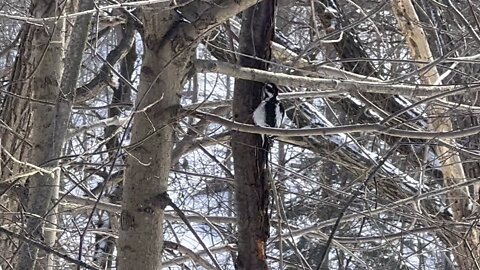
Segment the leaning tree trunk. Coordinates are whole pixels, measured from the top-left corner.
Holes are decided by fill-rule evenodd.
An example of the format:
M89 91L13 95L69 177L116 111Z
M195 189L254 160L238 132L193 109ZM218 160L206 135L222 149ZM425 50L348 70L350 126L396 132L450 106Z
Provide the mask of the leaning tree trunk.
M134 117L131 144L125 172L123 202L121 217L121 228L119 234L118 255L119 269L137 269L148 270L161 269L161 254L163 246L163 220L168 179L171 163L174 124L179 118L180 95L184 80L190 67L190 61L196 47L202 36L218 25L237 13L254 4L256 0L227 0L216 3L197 1L185 3L178 14L165 3L142 7L139 16L143 24L142 38L144 45L144 53ZM181 18L180 13L188 19Z
M392 5L401 29L406 39L407 44L411 51L412 58L420 63L423 61L432 62L433 58L429 45L411 0L393 0ZM458 235L452 234L448 236L455 253L456 262L461 269L473 269L478 266L475 259L480 257L480 241L477 228L473 227L463 232ZM458 153L444 146L438 144L436 148L437 156L439 157L444 180L444 185L447 186L465 181L465 174L463 168L461 159ZM465 219L471 214L472 204L468 188L450 190L446 195L452 210L454 220L459 222ZM452 130L452 124L448 110L440 106L430 105L429 115L437 117L430 124L433 130L440 132L447 132ZM436 85L441 84L440 77L436 67L434 66L422 72L420 79L422 83L429 85ZM446 140L451 145L456 145L454 140ZM416 64L421 70L426 64Z
M270 228L268 210L269 199L270 177L266 167L266 149L262 149L262 140L260 135L240 132L233 132L232 137L232 149L234 161L238 223L238 256L236 262L236 269L268 269L266 258L266 241L268 240ZM274 32L275 0L265 0L244 12L242 20L242 27L240 35L239 48L240 53L239 62L241 66L267 70L269 65L261 59L270 60L271 52L270 47ZM262 83L238 79L235 83L235 89L233 101L233 110L234 120L238 122L252 124L251 114L261 101L261 95Z

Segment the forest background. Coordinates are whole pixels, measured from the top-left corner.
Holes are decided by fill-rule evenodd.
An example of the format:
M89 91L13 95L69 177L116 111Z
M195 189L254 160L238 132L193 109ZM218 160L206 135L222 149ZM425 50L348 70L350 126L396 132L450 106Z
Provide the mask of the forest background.
M479 114L480 3L472 0L263 0L160 0L119 2L115 0L0 0L0 269L335 269L480 269L479 200L480 155ZM288 117L281 129L254 127L250 116L260 102L262 86L267 82L278 84ZM267 156L260 133L276 136Z

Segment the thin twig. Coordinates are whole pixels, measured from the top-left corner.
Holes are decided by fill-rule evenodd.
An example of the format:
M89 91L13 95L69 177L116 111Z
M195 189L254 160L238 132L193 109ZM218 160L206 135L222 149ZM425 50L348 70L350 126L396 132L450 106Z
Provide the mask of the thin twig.
M57 251L43 243L35 240L16 233L4 228L4 227L0 226L0 232L12 237L16 238L22 241L27 242L30 244L39 248L50 254L52 254L63 259L68 262L75 264L80 267L87 268L85 269L99 270L99 268L90 265L82 261L72 258L69 256L63 253Z
M221 270L222 269L214 256L197 233L196 232L190 223L188 219L181 209L171 200L166 192L164 193L159 195L161 200L163 200L167 202L170 207L172 207L177 214L179 216L195 237L199 243L204 249L216 267L216 268Z
M364 133L368 132L389 135L395 137L399 137L417 139L451 139L467 137L478 134L480 131L480 126L474 126L472 127L443 132L418 131L404 130L387 127L378 123L370 124L346 125L331 127L305 128L299 129L292 129L270 128L256 126L235 122L225 118L204 112L196 111L194 112L190 111L188 115L195 117L208 120L222 125L235 131L257 134L263 134L272 136L295 137L333 135L341 133Z

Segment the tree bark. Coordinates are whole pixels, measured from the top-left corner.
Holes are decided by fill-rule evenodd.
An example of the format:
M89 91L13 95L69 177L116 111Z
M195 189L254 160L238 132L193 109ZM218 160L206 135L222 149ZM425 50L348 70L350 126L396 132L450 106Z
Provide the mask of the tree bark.
M266 166L266 149L262 149L262 139L260 135L237 132L232 133L232 149L234 160L236 191L236 198L238 221L238 256L236 262L236 269L268 269L266 258L266 242L269 237L270 228L268 210L269 201L270 175ZM274 28L275 0L265 0L250 8L243 14L239 45L239 50L242 56L238 57L241 66L268 70L268 64L262 59L271 60L271 42L273 38ZM251 114L261 101L261 91L263 83L238 79L235 83L235 88L233 100L233 109L234 121L252 124Z
M80 67L86 42L91 15L82 15L76 19L65 61L65 70L63 65L64 47L64 20L46 22L46 28L36 28L33 33L33 44L37 45L31 55L38 60L38 66L32 77L31 85L35 99L49 101L56 106L33 103L33 115L31 141L33 145L31 157L31 163L40 166L55 168L60 164L57 158L61 155L64 140L70 117L76 83L80 72ZM60 172L57 168L51 175L43 175L37 174L29 179L29 198L27 210L32 215L27 219L26 231L29 236L36 240L44 238L47 244L54 244L56 235L52 232L43 232L44 218L48 219L51 215L55 215L55 210L50 208L56 203L52 199L58 196L58 191ZM33 269L37 260L38 248L30 243L23 243L20 247L18 255L19 259L16 269ZM38 1L31 4L35 7L33 14L37 17L45 17L58 16L62 11L62 6L55 1ZM85 10L93 8L93 0L81 0L80 10Z
M202 9L191 10L197 7L198 1L187 4L181 9L181 14L189 14L188 22L181 18L179 13L172 10L164 3L142 7L139 16L143 23L142 37L144 45L144 53L137 98L135 107L136 111L132 129L132 148L129 152L124 182L123 206L121 216L121 228L119 237L118 254L119 269L133 269L152 270L161 268L161 254L163 246L163 222L165 203L158 197L166 192L171 162L174 123L177 121L180 98L183 81L190 67L191 56L201 37L212 29L232 16L254 4L256 0L230 0L213 3L201 2Z
M11 96L5 96L1 108L1 119L9 129L0 128L0 144L2 148L0 152L0 177L1 181L22 172L23 168L5 153L6 150L11 155L18 160L24 160L29 155L30 147L28 140L31 120L30 113L30 104L28 100L18 98ZM33 36L30 24L26 24L21 28L19 48L14 64L9 86L7 91L18 96L27 97L31 97L31 90L23 79L29 76L32 72L34 66L30 61L32 60L31 55L33 48L31 44ZM17 212L26 202L26 194L18 199L14 192L9 192L1 197L0 204L12 212ZM16 244L14 240L3 234L0 237L0 256L8 260L12 259ZM18 232L18 228L6 220L1 220L0 225L11 227L13 231ZM4 268L9 266L1 259L0 266ZM18 184L23 185L26 179L19 179ZM13 220L19 220L18 216Z
M415 10L413 4L410 0L393 0L392 3L393 10L405 37L407 44L410 49L413 60L430 62L434 61L432 55L424 30L418 25L421 25ZM480 257L480 244L478 232L477 228L472 228L458 235L452 234L448 236L452 246L455 251L454 255L457 263L460 269L473 269L478 266L476 259ZM446 147L437 145L436 151L441 163L444 182L444 186L460 183L466 180L461 158L458 153L453 151ZM461 221L471 215L473 204L471 200L476 200L478 194L475 194L475 199L470 196L468 188L450 190L447 194L447 200L453 212L453 217L455 221ZM432 129L439 132L447 132L452 130L452 123L449 117L449 111L443 107L439 106L431 105L428 110L428 114L437 117L429 123ZM420 79L423 84L432 85L437 85L441 84L440 77L435 65L420 73ZM452 139L445 141L454 146L456 142ZM425 67L425 64L416 64L419 69ZM475 186L475 191L479 188Z
M29 161L34 164L43 166L50 158L50 152L54 144L52 134L54 126L55 110L51 104L55 104L58 95L63 65L62 60L64 52L63 20L45 22L45 27L31 25L32 45L31 62L34 67L32 74L28 74L31 78L28 83L34 99L50 102L49 105L34 102L31 106L33 113L30 139L33 146ZM41 175L37 174L27 180L27 185L29 189L29 196L27 210L30 214L35 215L28 218L26 224L26 233L32 238L36 240L44 238L43 225L43 219L50 204L56 175ZM28 243L21 243L18 254L18 262L15 269L34 269L37 256L38 248ZM57 16L61 12L61 8L56 1L40 1L32 1L32 16L37 18Z
M174 120L177 114L181 85L181 80L184 76L188 59L183 55L175 59L175 53L171 48L162 44L172 45L167 39L168 30L174 27L174 19L176 15L167 11L161 12L165 8L164 4L142 9L141 19L144 25L144 32L142 37L144 41L144 55L140 78L139 91L135 108L143 112L135 115L132 131L132 143L141 143L130 151L127 161L128 166L125 173L123 201L123 209L121 215L121 228L119 242L119 269L161 269L161 254L163 243L163 225L164 207L158 207L152 200L157 195L166 192L170 167L170 157L173 144L172 136ZM176 60L170 64L168 60Z

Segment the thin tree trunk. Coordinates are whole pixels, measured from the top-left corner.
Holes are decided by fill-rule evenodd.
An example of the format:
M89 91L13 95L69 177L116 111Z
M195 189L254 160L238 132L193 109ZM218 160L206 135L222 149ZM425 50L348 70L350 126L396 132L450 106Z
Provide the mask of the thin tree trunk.
M27 141L31 119L30 114L30 103L26 100L6 95L0 108L1 108L1 120L9 129L0 128L0 144L2 148L0 152L0 178L3 184L10 184L2 181L14 175L21 173L23 169L19 164L14 162L8 155L9 154L19 160L24 160L29 154L30 146ZM31 90L23 79L29 76L33 71L33 66L30 62L33 48L31 44L33 36L30 24L26 24L21 28L19 50L16 57L10 81L10 85L7 89L8 92L20 96L27 97L31 97ZM22 205L26 204L26 195L18 198L14 192L9 192L2 196L0 202L2 206L8 209L12 212L18 212ZM3 234L0 237L0 256L6 260L11 261L17 242ZM18 233L18 227L13 225L9 220L1 220L0 224ZM4 260L0 260L0 267L7 268L8 266ZM25 180L20 178L18 184L23 185ZM16 216L13 220L17 220L21 217Z
M63 143L65 139L65 133L68 127L76 83L79 75L83 52L85 47L91 15L82 15L76 19L65 61L65 70L63 66L64 38L63 34L64 24L62 20L45 24L48 29L38 28L34 30L33 44L39 44L32 53L33 57L39 57L38 70L33 74L31 84L36 99L52 102L55 106L40 104L33 104L32 134L31 139L33 146L31 157L31 163L45 167L54 168L59 165L58 160L51 162L61 155ZM27 211L35 216L28 217L26 231L29 236L36 240L44 238L47 243L52 244L56 241L54 232L43 233L43 219L50 215L54 215L55 210L51 208L55 202L51 200L58 191L60 171L56 169L51 175L42 175L38 174L31 177L29 184L30 192ZM23 242L18 253L19 259L16 269L33 269L37 260L38 247ZM57 16L62 9L59 3L50 1L39 1L31 4L35 5L34 16L39 17L46 17ZM84 10L93 8L93 0L81 0L80 9Z
M266 149L262 149L262 140L260 135L235 132L232 135L232 149L234 160L238 225L238 256L236 262L236 269L268 269L266 257L266 242L269 237L270 224L268 212L270 181L270 175L266 168ZM243 13L241 34L240 32L239 50L242 56L238 57L241 66L268 70L268 64L260 59L270 60L271 54L271 42L273 38L274 28L275 0L265 0L250 8ZM261 90L264 83L242 80L235 80L235 88L233 100L233 112L235 121L252 124L251 114L261 101ZM255 59L248 57L252 55Z
M116 246L114 237L105 235L100 233L95 235L95 250L94 261L102 269L111 269L114 259L113 255ZM111 106L108 111L108 117L120 117L122 113L121 109L115 105L119 103L131 103L131 87L120 78L118 81L118 87L114 88L111 102ZM131 42L131 47L125 57L120 62L120 73L123 78L129 82L133 83L131 79L134 70L137 57L135 42ZM122 127L114 126L107 126L104 131L106 138L110 138L105 145L110 155L110 160L116 159L117 152L115 149L121 145L121 137L117 130ZM111 175L104 178L104 181L99 189L106 190L109 186L113 187L107 197L111 203L119 204L121 200L121 195L123 187L121 183L116 184ZM104 228L113 231L117 231L119 221L117 213L106 212L100 214L100 217L96 225L100 228ZM135 34L133 20L129 18L125 26L117 28L118 36L118 44L122 43L124 39L128 39ZM113 161L121 163L123 161ZM108 180L112 183L107 183Z
M431 62L433 61L432 54L424 32L420 25L419 20L411 0L393 0L392 5L393 9L411 52L413 60ZM451 244L455 251L454 255L457 263L460 269L473 269L479 267L477 260L480 256L480 244L478 232L476 228L472 227L471 229L464 232L459 235L449 235ZM441 163L444 181L444 185L447 186L465 181L465 175L459 153L437 144L436 151ZM468 188L450 190L447 194L447 199L452 210L455 221L461 221L466 218L471 214L472 204ZM452 130L452 122L448 115L448 110L442 107L431 105L428 114L437 117L430 124L431 128L438 132L447 132ZM423 84L432 85L437 85L441 84L439 74L436 67L434 66L422 72L420 79ZM448 144L455 145L455 140L447 140ZM417 64L419 69L424 68L425 64Z
M63 65L62 60L64 52L63 19L56 22L52 21L45 22L45 27L31 26L32 44L31 62L34 67L33 73L26 76L32 76L29 82L29 86L35 99L46 101L55 104L58 95ZM53 188L58 176L54 172L50 175L34 175L26 181L29 189L29 196L27 210L32 216L27 217L26 232L31 238L38 240L44 238L43 225L43 219L51 203ZM46 161L50 159L50 152L53 146L53 121L55 117L55 110L53 106L39 103L32 103L32 123L30 139L33 145L30 157L30 162L36 165L44 166ZM34 269L37 257L38 248L27 243L21 243L18 255L18 262L15 269L22 270ZM32 15L37 18L58 16L62 9L56 1L33 1L32 6Z

